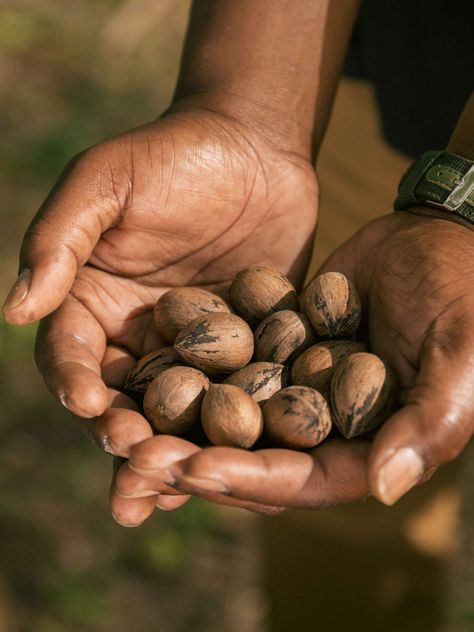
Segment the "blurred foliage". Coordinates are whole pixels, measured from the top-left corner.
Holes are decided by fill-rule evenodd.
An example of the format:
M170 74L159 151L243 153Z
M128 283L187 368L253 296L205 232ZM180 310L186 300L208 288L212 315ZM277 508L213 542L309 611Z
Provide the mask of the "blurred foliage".
M171 96L178 65L182 37L189 3L183 0L127 0L82 0L66 5L58 0L46 0L40 3L30 0L4 2L0 10L0 75L3 84L0 147L0 182L2 186L5 254L12 258L16 253L19 240L26 226L67 161L80 151L108 137L155 118L167 105ZM5 274L13 274L14 266L8 264L0 275L0 288L6 289Z
M124 529L113 522L108 507L108 489L112 467L110 459L86 442L65 411L47 392L35 367L32 354L36 327L11 327L2 322L0 326L0 395L3 403L0 419L0 478L4 481L0 494L0 630L11 632L69 632L77 630L149 630L153 620L161 631L188 630L192 616L192 629L208 629L210 618L219 616L219 603L209 601L213 589L220 596L225 582L214 582L215 569L193 572L204 552L211 560L220 539L227 544L240 536L224 514L203 503L192 502L176 512L160 512L137 531ZM17 255L22 234L68 159L92 144L156 117L166 107L172 92L189 2L181 0L81 0L74 2L21 0L4 2L0 10L0 76L3 82L0 145L0 183L2 187L2 244L3 264L0 274L0 290L4 296L16 275Z
M35 326L16 328L0 323L0 477L3 483L0 489L0 632L146 632L153 628L163 632L213 632L256 629L239 623L253 587L238 585L242 558L252 563L247 540L242 544L242 532L250 520L247 514L222 511L208 504L192 501L176 512L159 512L137 530L126 530L113 522L108 509L108 487L112 468L110 459L86 442L65 411L47 392L33 363ZM24 231L66 163L77 153L108 137L155 118L167 105L172 94L189 4L189 0L78 0L66 3L59 0L4 0L0 8L0 78L3 85L0 124L0 173L3 265L0 270L0 291L4 296L16 275L18 250ZM456 604L456 620L473 622L472 602Z

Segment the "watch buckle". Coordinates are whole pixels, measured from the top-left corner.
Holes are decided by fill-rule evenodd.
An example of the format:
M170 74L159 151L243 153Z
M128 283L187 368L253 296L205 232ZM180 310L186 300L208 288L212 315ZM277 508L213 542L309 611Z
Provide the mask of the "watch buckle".
M458 210L474 190L474 164L460 179L455 181L455 186L454 188L444 202L442 205L452 211Z

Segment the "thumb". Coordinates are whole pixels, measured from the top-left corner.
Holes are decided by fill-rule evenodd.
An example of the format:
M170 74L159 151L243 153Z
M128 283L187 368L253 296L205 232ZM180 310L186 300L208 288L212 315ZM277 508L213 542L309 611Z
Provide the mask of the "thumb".
M463 327L461 323L469 318L454 318L448 328L430 335L424 347L420 368L415 385L409 395L406 405L389 419L380 430L375 439L369 460L369 483L373 494L386 504L391 505L416 484L427 479L438 466L454 459L467 444L474 431L474 336L468 323Z
M114 182L109 163L103 160L103 152L97 147L76 157L67 167L28 228L23 240L20 257L20 273L7 298L3 308L5 319L12 324L25 324L38 320L55 310L62 302L73 284L78 269L87 262L102 233L109 228L119 215L121 205L116 196ZM108 177L104 177L104 164L109 172Z

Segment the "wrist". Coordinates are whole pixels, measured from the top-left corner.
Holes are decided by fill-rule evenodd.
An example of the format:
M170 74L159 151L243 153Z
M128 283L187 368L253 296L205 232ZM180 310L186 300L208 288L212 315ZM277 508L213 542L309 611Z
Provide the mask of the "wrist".
M286 104L280 103L275 99L265 98L259 94L249 97L247 91L234 87L227 86L222 89L189 87L179 86L174 96L168 112L187 112L195 110L211 112L243 126L258 135L279 150L294 154L306 160L311 160L313 133L312 126L303 122L298 116L287 109Z
M436 220L440 219L449 221L465 227L473 231L474 229L474 225L461 217L452 213L447 210L437 208L427 205L418 205L406 209L403 211L398 211L398 213L407 213L411 215L416 215L420 217L430 218Z
M290 0L200 0L193 3L174 102L191 99L200 103L201 107L216 111L234 118L257 132L278 148L308 159L314 157L323 135L358 5L358 0L343 2L334 10L332 0L301 0L297 3Z

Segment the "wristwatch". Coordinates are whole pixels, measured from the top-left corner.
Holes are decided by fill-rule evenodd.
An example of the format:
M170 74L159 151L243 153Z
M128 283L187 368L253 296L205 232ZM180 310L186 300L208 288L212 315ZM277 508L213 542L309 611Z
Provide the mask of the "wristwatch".
M427 205L453 213L474 224L474 161L446 151L427 151L417 158L402 177L398 190L398 195L394 203L394 210L405 210L413 206Z

